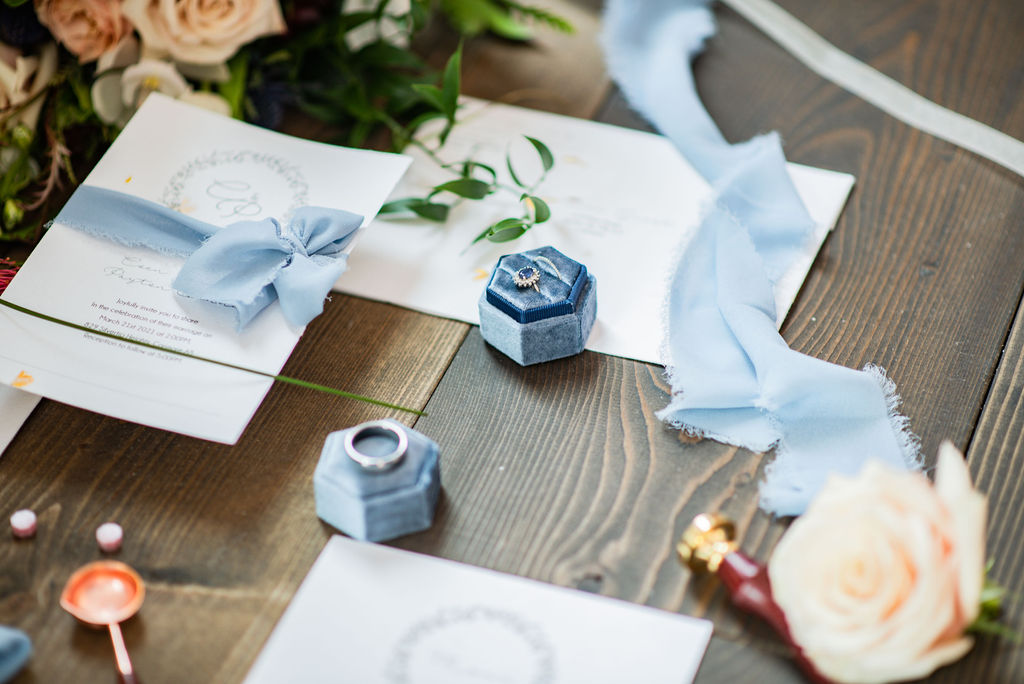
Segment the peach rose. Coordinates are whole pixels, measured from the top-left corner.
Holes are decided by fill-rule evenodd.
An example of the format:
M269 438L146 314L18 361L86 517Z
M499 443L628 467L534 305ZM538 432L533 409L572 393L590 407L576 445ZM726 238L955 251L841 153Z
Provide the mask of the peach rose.
M118 44L132 29L131 25L122 17L120 0L35 0L35 9L41 23L49 29L57 40L84 63L92 61Z
M935 487L920 473L896 471L872 462L855 478L832 476L803 515L794 522L778 544L767 566L773 595L786 617L794 640L823 675L839 683L907 681L925 677L939 667L962 657L974 643L963 631L978 616L983 580L986 500L972 488L964 457L947 441L940 446Z
M258 37L285 32L285 26L278 0L125 0L122 11L135 25L147 49L166 53L178 61L199 64L210 64L223 62L229 58L242 46Z

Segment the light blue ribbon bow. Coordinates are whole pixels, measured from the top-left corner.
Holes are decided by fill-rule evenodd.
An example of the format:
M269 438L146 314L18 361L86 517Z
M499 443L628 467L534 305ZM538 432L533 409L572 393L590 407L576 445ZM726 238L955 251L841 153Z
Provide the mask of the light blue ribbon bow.
M918 444L898 412L894 385L875 366L857 372L791 351L776 329L773 286L804 248L814 225L788 176L779 138L774 133L729 146L701 104L689 65L715 28L709 0L612 0L607 7L603 40L610 71L631 104L667 136L715 189L717 198L688 245L674 274L668 309L671 403L657 415L678 428L761 452L776 446L776 456L760 489L762 509L782 515L800 514L831 472L856 473L869 457L900 468L919 467Z
M364 218L351 212L320 207L303 207L296 210L286 225L273 218L239 222L220 228L144 199L103 188L81 185L54 221L129 246L146 247L165 254L187 256L186 262L171 285L181 295L220 304L234 310L239 331L245 327L254 317L277 298L287 322L296 327L304 326L322 312L324 299L348 263L345 248L351 241Z

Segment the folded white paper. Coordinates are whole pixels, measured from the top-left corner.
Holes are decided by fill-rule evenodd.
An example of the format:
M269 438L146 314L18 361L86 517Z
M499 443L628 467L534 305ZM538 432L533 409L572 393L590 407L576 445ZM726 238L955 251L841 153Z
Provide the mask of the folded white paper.
M505 152L510 149L518 178L529 184L542 172L535 151L521 135L533 136L548 145L556 157L555 167L536 192L551 208L552 218L512 243L468 245L484 228L502 218L522 215L518 193L502 193L482 202L461 202L442 225L419 219L378 217L369 227L335 288L341 291L471 323L478 324L477 302L499 256L549 244L585 265L597 278L598 316L586 349L662 364L663 307L673 270L713 191L663 136L604 124L467 98L460 119L440 155L449 163L471 157L496 169L503 184L513 184L505 166ZM792 178L818 228L803 255L781 279L775 291L779 326L791 306L821 244L837 220L855 179L851 175L790 164ZM417 149L409 148L415 162L391 197L423 196L433 186L454 178Z
M713 630L710 622L444 560L335 536L330 540L296 594L246 678L246 684L277 684L281 682L385 684L682 684L693 680Z
M10 387L0 386L0 456L13 439L24 422L38 404L39 397L29 393ZM24 377L20 379L15 378L14 382L19 385L27 383L28 379Z
M304 204L340 208L371 218L409 165L408 157L331 146L288 137L199 109L156 94L139 110L84 182L162 203L216 225L274 217L285 220L290 211ZM211 306L174 295L170 285L184 260L141 248L130 248L54 223L2 296L5 300L83 326L272 374L279 373L302 332L288 326L275 301L239 335L229 317ZM270 379L105 338L0 308L0 322L5 334L0 356L0 380L15 384L19 376L26 391L111 416L219 442L235 443L272 384Z

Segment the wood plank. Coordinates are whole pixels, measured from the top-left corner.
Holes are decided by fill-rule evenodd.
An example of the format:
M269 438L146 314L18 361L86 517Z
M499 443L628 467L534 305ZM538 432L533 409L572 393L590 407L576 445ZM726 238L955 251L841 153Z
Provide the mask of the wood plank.
M692 443L653 417L653 410L667 402L667 389L659 367L590 352L524 369L484 343L478 329L473 327L416 427L441 445L443 497L430 531L397 541L397 546L657 607L699 615L714 612L721 632L738 634L735 614L715 598L720 593L715 580L700 580L690 587L690 575L675 559L674 542L695 514L720 509L734 515L743 530L750 522L761 456L709 442Z
M1024 604L1019 597L1024 596L1024 548L1020 543L1020 534L1024 526L1024 512L1020 505L1024 492L1024 474L1020 469L1019 457L1024 451L1024 303L1022 303L1005 347L1004 353L967 454L967 459L976 485L989 498L989 514L987 536L987 556L993 560L992 578L1010 590L1003 622L1019 632L1024 626ZM978 681L1011 682L1024 680L1024 647L1005 640L980 639L964 663L978 676ZM960 681L953 670L936 680L951 683Z
M0 624L18 625L32 637L36 653L21 681L69 682L108 681L114 674L108 635L81 628L56 605L60 589L74 568L102 556L92 536L97 525L111 519L123 524L126 543L117 557L136 567L147 583L147 599L140 615L125 625L125 640L144 682L240 681L332 530L315 516L311 479L326 434L386 414L410 424L415 416L289 386L274 386L236 447L214 444L103 417L45 400L0 460L0 499L10 508L30 507L39 514L39 533L32 541L0 540ZM424 406L469 326L351 297L336 295L303 337L283 373L420 408Z

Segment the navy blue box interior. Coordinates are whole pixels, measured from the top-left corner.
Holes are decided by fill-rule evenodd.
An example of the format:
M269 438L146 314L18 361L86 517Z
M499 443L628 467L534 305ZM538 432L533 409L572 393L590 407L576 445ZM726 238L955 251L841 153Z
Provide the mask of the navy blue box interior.
M552 247L549 246L500 257L486 289L486 300L493 306L520 323L528 323L575 312L588 277L586 266L567 257ZM512 276L524 267L538 269L541 275L536 291L533 287L517 287ZM533 261L536 256L543 256L557 266L558 275L543 261Z

